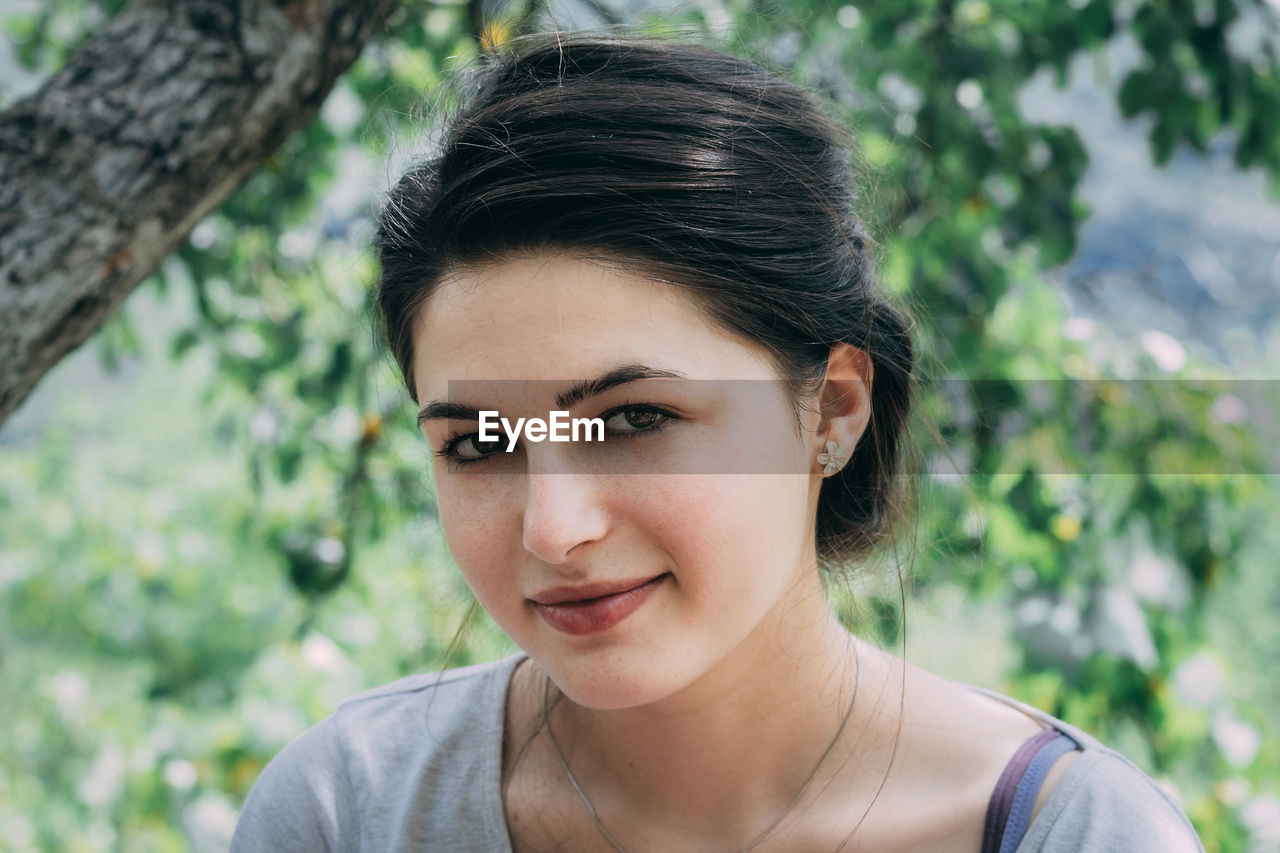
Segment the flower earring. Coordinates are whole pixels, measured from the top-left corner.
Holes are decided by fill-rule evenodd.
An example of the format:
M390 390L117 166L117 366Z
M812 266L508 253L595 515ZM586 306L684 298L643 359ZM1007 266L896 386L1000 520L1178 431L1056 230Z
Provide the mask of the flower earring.
M825 451L817 454L817 463L824 466L823 475L831 475L841 470L847 460L838 441L826 441L825 446Z

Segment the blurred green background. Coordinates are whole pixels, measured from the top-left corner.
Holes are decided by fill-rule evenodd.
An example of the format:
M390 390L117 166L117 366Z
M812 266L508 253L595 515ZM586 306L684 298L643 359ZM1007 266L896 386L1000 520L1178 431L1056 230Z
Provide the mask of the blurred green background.
M409 158L421 152L434 87L484 48L521 32L628 24L647 32L685 33L761 59L823 92L858 135L862 211L881 240L885 284L916 310L924 358L915 520L900 533L908 658L941 674L1002 690L1066 718L1122 750L1177 797L1211 851L1280 851L1280 549L1275 380L1280 377L1280 4L1258 0L910 0L827 4L801 0L711 0L678 6L586 0L484 3L407 2L331 93L320 115L236 192L82 349L62 363L0 432L0 851L201 851L226 849L238 807L265 761L349 694L441 664L471 601L435 523L427 450L369 312L371 210ZM32 91L125 4L73 0L0 3L0 109ZM853 596L835 596L854 630L887 647L903 642L897 561L891 549L854 574ZM481 616L450 664L494 659L514 649Z

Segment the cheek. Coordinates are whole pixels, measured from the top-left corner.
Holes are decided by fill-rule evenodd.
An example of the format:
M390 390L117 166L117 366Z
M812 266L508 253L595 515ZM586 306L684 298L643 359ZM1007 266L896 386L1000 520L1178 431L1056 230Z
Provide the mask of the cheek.
M510 541L508 499L500 477L464 477L445 476L437 478L436 498L441 527L453 558L470 586L487 610L498 597L498 593L509 580L510 555L508 545Z
M636 477L645 494L630 501L636 523L675 561L678 571L692 590L709 585L740 584L750 569L765 566L793 567L803 554L808 527L805 511L808 477L781 475L686 475L670 477Z

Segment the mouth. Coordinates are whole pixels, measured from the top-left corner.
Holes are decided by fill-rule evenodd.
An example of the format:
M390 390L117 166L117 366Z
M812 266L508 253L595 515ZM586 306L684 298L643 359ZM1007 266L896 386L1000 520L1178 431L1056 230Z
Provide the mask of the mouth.
M572 587L557 587L530 596L530 600L535 604L546 605L578 604L623 593L640 587L658 578L652 576L635 580L621 581L603 581Z
M651 578L618 582L603 582L575 587L561 587L539 593L529 599L542 618L553 628L564 633L577 636L599 633L611 629L638 610L669 577L669 572Z

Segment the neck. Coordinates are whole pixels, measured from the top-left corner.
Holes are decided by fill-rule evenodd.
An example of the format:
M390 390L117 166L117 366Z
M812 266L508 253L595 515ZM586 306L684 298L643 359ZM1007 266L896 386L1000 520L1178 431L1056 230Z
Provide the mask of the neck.
M626 844L626 827L661 825L678 838L703 838L720 848L727 839L746 846L806 790L796 810L825 786L850 755L835 739L846 741L865 725L869 711L852 705L858 676L852 638L832 616L819 587L818 593L782 604L747 641L692 684L663 700L633 708L603 711L582 707L551 689L550 723L569 766L605 825L617 827L619 840Z

